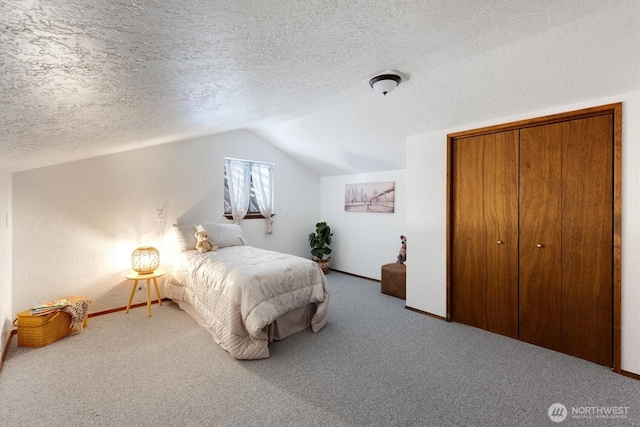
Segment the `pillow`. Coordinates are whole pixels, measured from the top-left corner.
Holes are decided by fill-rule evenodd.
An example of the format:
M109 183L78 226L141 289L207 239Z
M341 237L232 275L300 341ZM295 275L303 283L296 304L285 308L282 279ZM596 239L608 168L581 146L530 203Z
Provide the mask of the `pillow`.
M180 225L174 224L176 231L176 237L178 248L181 252L197 249L196 248L197 241L195 235L196 228L193 224Z
M241 227L237 224L223 224L209 222L196 226L204 228L208 235L210 240L217 246L221 248L232 246L239 246L246 245L247 241L243 235Z

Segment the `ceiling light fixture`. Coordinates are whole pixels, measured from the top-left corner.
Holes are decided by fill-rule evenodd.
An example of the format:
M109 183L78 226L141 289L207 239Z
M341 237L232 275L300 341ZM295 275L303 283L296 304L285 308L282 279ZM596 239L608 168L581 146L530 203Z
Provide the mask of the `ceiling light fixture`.
M374 77L370 79L369 83L372 88L378 92L384 95L393 90L398 86L401 80L401 76L394 74L383 74Z

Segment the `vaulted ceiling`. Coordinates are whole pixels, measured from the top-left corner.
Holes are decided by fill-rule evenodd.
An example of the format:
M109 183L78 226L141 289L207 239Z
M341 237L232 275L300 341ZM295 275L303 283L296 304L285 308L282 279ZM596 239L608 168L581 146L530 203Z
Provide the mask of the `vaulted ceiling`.
M365 172L405 168L405 138L412 133L431 131L453 123L441 117L441 109L452 111L464 103L451 87L464 86L464 72L454 75L444 66L553 29L608 9L636 4L635 0L472 0L465 1L433 0L207 0L0 0L0 168L16 171L236 129L251 129L323 175ZM398 88L384 98L367 87L369 78L385 70L396 70L405 78ZM438 73L445 81L432 81ZM447 100L458 97L457 105Z

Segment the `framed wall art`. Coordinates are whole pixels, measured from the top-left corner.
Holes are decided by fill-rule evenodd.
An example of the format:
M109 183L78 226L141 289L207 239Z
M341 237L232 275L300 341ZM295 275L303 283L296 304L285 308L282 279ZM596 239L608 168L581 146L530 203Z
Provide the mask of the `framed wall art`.
M345 184L345 211L356 212L394 213L395 182L376 182L374 183L365 183Z

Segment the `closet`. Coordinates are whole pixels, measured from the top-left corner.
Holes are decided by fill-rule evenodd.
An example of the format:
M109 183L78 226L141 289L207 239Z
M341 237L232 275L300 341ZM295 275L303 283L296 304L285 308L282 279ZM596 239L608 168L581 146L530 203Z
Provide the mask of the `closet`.
M449 319L616 368L619 364L620 237L620 103L581 111L449 135L448 218L448 259Z

